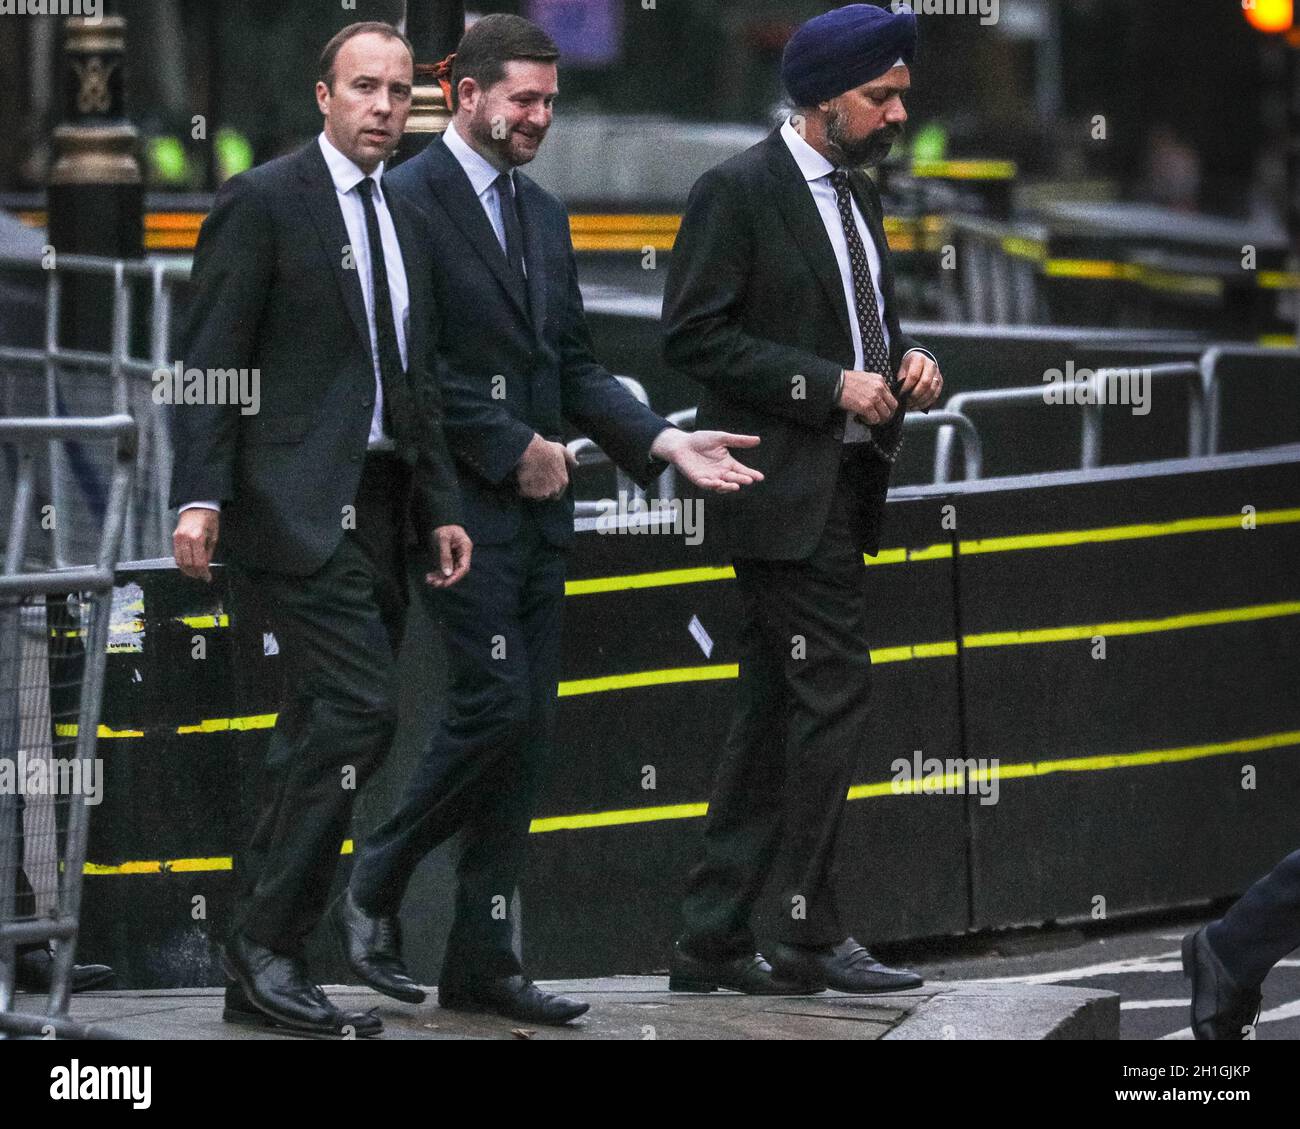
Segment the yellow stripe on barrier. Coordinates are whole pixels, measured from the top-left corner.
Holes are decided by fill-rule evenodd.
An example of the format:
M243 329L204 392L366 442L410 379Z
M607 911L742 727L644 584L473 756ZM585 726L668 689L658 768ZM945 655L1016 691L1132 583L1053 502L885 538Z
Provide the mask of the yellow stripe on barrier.
M667 570L662 572L566 581L565 596L576 596L627 590L680 585L735 579L735 572L731 566Z
M853 785L847 791L847 800L854 801L892 795L925 794L939 784L958 789L965 782L1040 778L1062 772L1091 772L1129 769L1300 746L1300 730L1283 732L1208 744L1054 760L1002 764L968 773L946 773L907 782L891 780ZM705 817L709 808L706 802L582 813L534 819L529 826L532 834L571 830L583 830ZM114 866L86 863L83 872L88 876L135 875L232 870L231 858L210 858L128 862ZM353 854L353 840L344 841L340 854Z
M959 554L967 556L996 552L1018 551L1065 547L1089 543L1101 543L1242 528L1243 514L1185 519L1159 523L1145 523L1052 533L1019 535L959 542ZM1257 512L1254 518L1256 526L1300 523L1300 508Z
M139 738L145 736L144 731L134 730L114 730L102 724L97 728L97 739ZM79 733L79 725L75 723L56 723L54 727L55 737L76 738Z
M279 714L258 715L225 719L206 719L194 725L177 727L176 734L185 735L200 733L205 734L232 731L247 731L274 728Z
M563 682L559 683L557 697L565 697L651 686L738 678L738 664L717 664L719 665L646 671Z
M963 636L963 646L968 649L1071 641L1101 636L1152 634L1161 632L1300 615L1300 601L1296 601L1177 615L1162 618L1020 631L984 633Z
M179 622L188 627L198 629L229 628L229 617L225 614L217 616L180 617Z

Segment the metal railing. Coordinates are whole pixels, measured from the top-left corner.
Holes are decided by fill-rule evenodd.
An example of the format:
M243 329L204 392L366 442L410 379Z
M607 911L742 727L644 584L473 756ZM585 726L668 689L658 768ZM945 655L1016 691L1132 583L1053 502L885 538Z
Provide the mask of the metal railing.
M189 261L121 260L66 254L57 256L53 269L17 256L0 256L0 270L29 272L45 276L44 346L38 349L0 346L0 365L31 368L44 377L40 403L45 419L64 417L60 388L62 375L73 368L106 374L109 385L101 399L103 412L134 415L138 426L138 457L150 471L142 498L132 498L126 510L123 541L129 556L155 556L169 547L171 536L167 498L172 461L168 412L152 401L153 373L172 367L171 344L174 288L189 281ZM65 348L59 340L64 288L68 274L107 278L112 284L110 340L106 351ZM70 513L70 489L92 497L98 486L65 443L52 440L46 450L50 502L57 513ZM131 333L135 304L134 285L147 281L150 294L149 357L131 356ZM71 523L61 520L52 527L52 562L55 567L67 567L74 554ZM139 395L147 382L148 395Z
M1281 349L1258 346L1236 345L1216 345L1207 350L1201 358L1199 365L1205 408L1205 429L1204 452L1210 455L1218 454L1221 437L1221 377L1219 371L1220 363L1224 358L1237 357L1255 357L1263 359L1290 359L1300 365L1300 349Z
M1181 379L1188 381L1189 399L1187 430L1188 457L1205 454L1207 422L1206 397L1201 379L1201 365L1187 362L1139 366L1131 368L1109 367L1096 370L1087 381L1075 386L1088 391L1072 405L1081 410L1080 469L1093 469L1101 465L1103 409L1108 406L1107 390L1117 380L1137 372L1149 374L1153 380ZM966 410L973 405L994 405L1037 401L1049 406L1048 396L1054 386L1046 384L1025 387L981 390L957 394L947 401L946 409L964 418ZM933 482L940 483L949 482L953 428L942 425L936 441Z
M137 424L127 413L92 419L0 419L0 448L13 447L18 457L0 587L0 755L19 761L25 756L46 757L53 772L57 751L71 743L73 780L85 780L95 757L112 606L113 585L135 476ZM46 816L44 883L33 880L32 834L25 834L21 795L0 791L0 1033L82 1038L108 1035L67 1019L90 819L87 804L70 797ZM113 466L104 521L92 563L59 570L24 571L34 507L37 451L75 441L113 443ZM20 1014L14 1009L18 959L16 945L50 945L53 951L51 982L44 1015ZM48 596L68 596L74 630L52 631L46 628ZM25 615L39 631L24 633ZM20 904L20 889L31 904Z

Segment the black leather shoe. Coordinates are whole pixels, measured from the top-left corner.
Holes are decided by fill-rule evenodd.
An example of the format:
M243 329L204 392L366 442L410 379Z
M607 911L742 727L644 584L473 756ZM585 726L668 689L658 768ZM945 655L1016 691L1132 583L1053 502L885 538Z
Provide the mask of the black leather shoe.
M561 995L546 992L521 974L508 977L479 981L470 984L439 986L439 1006L455 1010L489 1012L528 1023L548 1025L563 1025L589 1011L588 1003Z
M224 1022L243 1026L290 1031L250 1002L238 982L231 982L226 985L222 1018ZM340 1026L329 1034L341 1036L346 1034L349 1026L358 1037L368 1037L380 1034L383 1029L382 1020L371 1012L340 1012L341 1017Z
M681 992L711 992L721 988L753 995L798 995L816 993L825 990L825 984L814 978L778 977L761 953L746 954L724 960L707 960L690 954L679 941L674 944L670 965L669 990Z
M46 946L18 954L16 961L15 988L19 991L43 994L48 994L52 983L54 967L54 952ZM100 964L77 965L72 966L70 990L74 993L87 991L106 986L116 978L112 967Z
M400 923L396 917L367 915L355 902L349 889L345 890L330 909L329 919L335 933L343 958L356 976L369 986L386 995L408 1003L422 1003L427 995L408 974L401 957Z
M227 976L238 983L249 1003L283 1027L293 1031L329 1036L372 1035L382 1032L382 1021L371 1015L361 1027L356 1023L357 1015L342 1012L329 1001L320 987L312 982L300 960L273 952L240 934L234 934L222 950L222 964Z
M1206 925L1184 937L1182 943L1182 965L1184 973L1192 982L1191 1025L1196 1040L1235 1041L1245 1038L1244 1028L1256 1023L1262 1000L1261 991L1244 989L1238 985L1221 962L1209 943Z
M870 994L908 990L922 986L923 978L912 970L890 968L880 963L862 946L851 937L835 946L822 949L809 949L778 943L770 945L772 967L777 975L788 978L816 978L829 987L845 993Z

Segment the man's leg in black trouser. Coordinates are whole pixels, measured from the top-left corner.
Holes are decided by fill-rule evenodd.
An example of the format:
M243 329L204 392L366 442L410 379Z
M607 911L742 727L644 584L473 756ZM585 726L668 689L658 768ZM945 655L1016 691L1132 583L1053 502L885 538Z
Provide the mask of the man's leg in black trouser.
M462 828L455 921L447 945L440 985L462 983L486 976L511 975L521 970L513 946L512 921L502 910L523 876L530 825L539 793L548 773L553 739L560 665L566 553L542 542L533 546L520 603L520 618L527 655L529 721L523 744L515 753L499 762L493 778L482 786Z
M1286 857L1269 873L1254 883L1220 920L1209 925L1206 936L1215 953L1240 987L1247 991L1258 987L1275 964L1300 945L1300 850Z
M395 659L405 610L405 571L399 502L405 496L404 469L391 458L369 456L356 502L356 529L347 531L336 551L321 569L306 578L231 568L236 612L256 609L275 634L285 665L285 700L270 741L257 822L250 844L235 861L242 897L235 927L255 942L286 955L300 955L306 938L322 916L357 792L386 756L396 728Z
M866 735L869 715L870 671L865 567L862 561L864 497L862 459L867 452L846 452L826 528L814 553L804 561L786 562L737 559L735 566L745 611L742 639L740 700L710 803L703 860L693 873L684 907L684 947L700 956L726 956L754 950L749 920L755 902L772 875L778 894L778 940L812 948L839 943L846 936L834 900L834 859L847 793Z
M549 743L558 668L559 627L563 598L564 554L546 544L529 518L512 544L476 546L473 569L458 586L431 595L449 654L448 713L413 774L395 814L366 839L355 861L351 888L358 905L371 914L396 915L414 869L427 854L463 826L468 826L458 872L457 918L444 967L474 952L474 967L464 975L508 975L518 970L498 895L509 903L522 866L523 845L517 830L522 822L525 842L539 764ZM490 915L484 924L479 911L485 902Z

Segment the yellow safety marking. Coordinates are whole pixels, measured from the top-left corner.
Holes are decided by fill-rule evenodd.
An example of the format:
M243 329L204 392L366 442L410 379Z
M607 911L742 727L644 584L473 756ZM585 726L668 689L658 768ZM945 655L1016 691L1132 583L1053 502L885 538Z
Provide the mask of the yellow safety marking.
M1005 764L965 772L943 773L907 781L892 780L852 785L846 793L848 802L893 795L934 794L937 785L959 790L965 782L1039 778L1062 772L1096 772L1145 767L1300 746L1300 730L1206 744L1134 752ZM581 830L703 817L708 813L708 802L702 802L544 817L531 820L530 833ZM85 863L84 873L89 876L128 875L231 870L231 858L130 862L113 866ZM341 854L353 854L352 839L342 845Z
M275 726L278 714L270 714L224 719L206 719L194 725L181 726L176 729L177 734L184 735L199 733L209 733L231 731L248 731L271 728Z
M229 619L228 615L223 614L218 616L181 617L178 621L189 628L200 629L225 628L229 627Z
M1051 277L1059 277L1093 279L1121 279L1125 277L1124 265L1113 261L1072 259L1050 259L1044 263L1044 272Z
M669 820L700 818L707 813L708 803L690 803L647 808L579 814L535 819L530 822L530 833L541 833L564 830L577 830Z
M739 669L738 664L717 664L719 665L647 671L562 682L558 686L558 697L565 697L658 685L703 681L733 679L738 677Z
M1257 337L1257 344L1262 348L1291 349L1296 348L1298 341L1296 335L1282 334L1265 334Z
M1270 271L1259 271L1257 278L1258 287L1265 289L1300 289L1300 272Z
M567 581L565 587L566 596L576 596L626 590L678 585L734 579L736 574L731 566L667 570L661 572Z
M102 724L97 728L97 739L137 738L146 736L143 731L135 730L114 730ZM75 723L56 723L54 727L56 737L77 737L79 732L79 725Z
M1008 236L1001 239L1001 247L1005 253L1017 257L1028 258L1037 262L1045 261L1047 254L1047 246L1045 242L1016 236Z
M1184 519L1160 523L1146 523L1039 534L1018 535L959 542L959 554L966 556L988 553L1064 547L1088 543L1101 543L1242 528L1243 514ZM1259 511L1254 518L1256 525L1280 525L1300 522L1300 508Z
M1300 601L1295 601L1168 616L1161 618L1031 630L974 634L963 636L963 647L970 649L1018 645L1031 645L1084 639L1100 636L1148 634L1232 623L1248 622L1300 614Z
M1075 545L1139 539L1242 528L1242 514L1220 516L1036 534L1031 534L963 541L959 543L959 555L1066 547ZM572 596L734 579L734 568L721 567L676 570L570 581L566 582L566 595ZM953 546L949 543L940 543L917 549L885 548L874 558L863 556L867 566L874 566L952 558ZM1280 525L1300 522L1299 508L1258 512L1255 517L1256 525Z
M912 175L927 178L1005 180L1014 179L1017 173L1016 162L1001 160L917 160L912 163Z

